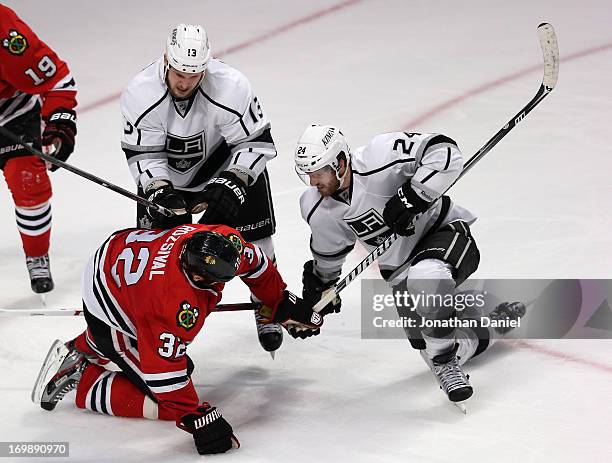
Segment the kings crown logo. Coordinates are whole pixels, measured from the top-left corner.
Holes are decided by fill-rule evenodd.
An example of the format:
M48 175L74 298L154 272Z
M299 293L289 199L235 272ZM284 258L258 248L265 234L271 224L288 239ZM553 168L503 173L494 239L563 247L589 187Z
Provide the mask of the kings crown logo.
M26 38L16 30L9 30L9 37L2 40L2 46L8 50L10 54L17 55L22 55L28 47L28 43Z

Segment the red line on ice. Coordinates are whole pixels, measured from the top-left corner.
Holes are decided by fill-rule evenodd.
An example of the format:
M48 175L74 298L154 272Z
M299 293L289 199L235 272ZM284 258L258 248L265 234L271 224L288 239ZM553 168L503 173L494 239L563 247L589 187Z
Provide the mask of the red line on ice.
M523 340L519 340L515 341L510 341L510 345L545 355L549 357L582 365L591 367L608 373L612 373L612 366L586 359L562 352L557 351L543 347L534 343Z
M439 104L419 115L405 124L405 128L409 129L433 117L454 106L459 104L472 97L486 92L487 91L521 78L531 73L537 72L541 72L543 68L542 64L538 64L497 79L483 84ZM566 62L570 61L601 52L607 51L612 49L612 43L608 43L580 51L564 56L560 56L560 62ZM563 71L560 69L560 79L562 79ZM520 103L521 102L517 102L517 110Z
M226 55L245 49L295 28L308 23L335 12L354 5L363 0L346 0L303 17L286 24L240 43L214 53L216 58L220 58ZM113 101L120 97L120 93L116 93L85 105L78 109L78 113L81 114L100 107Z
M435 106L414 118L405 124L406 128L414 127L452 107L457 105L474 96L521 78L536 71L541 71L542 65L538 64L483 84ZM316 20L327 15L359 3L362 0L346 0L330 7L323 9L274 29L246 41L222 50L214 55L219 57L248 48L254 45L279 35L294 28ZM520 348L526 349L558 359L592 367L612 374L612 366L610 366L549 349L524 341L517 341L514 345ZM612 49L612 42L580 51L559 58L561 62L572 61L583 57ZM120 94L116 93L84 106L79 109L79 113L87 112L98 108L119 98Z

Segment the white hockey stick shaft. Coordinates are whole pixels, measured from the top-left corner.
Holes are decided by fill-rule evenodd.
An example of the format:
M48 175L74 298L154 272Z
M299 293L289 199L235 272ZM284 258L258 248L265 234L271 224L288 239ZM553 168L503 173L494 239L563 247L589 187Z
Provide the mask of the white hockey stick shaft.
M537 30L543 55L544 67L544 75L539 89L535 96L506 124L477 151L465 164L461 173L455 181L443 194L444 194L461 178L503 138L537 105L551 92L557 83L559 68L559 53L556 35L553 26L547 23L543 23L538 26ZM394 233L388 237L385 241L373 250L369 255L334 286L331 291L327 292L313 308L314 311L319 312L328 304L361 273L379 257L389 249L398 236Z

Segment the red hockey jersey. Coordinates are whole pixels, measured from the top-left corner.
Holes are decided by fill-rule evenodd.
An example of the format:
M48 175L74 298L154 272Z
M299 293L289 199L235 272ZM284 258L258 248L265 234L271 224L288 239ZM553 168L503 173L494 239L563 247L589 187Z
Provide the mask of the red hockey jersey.
M130 229L118 232L107 239L86 265L83 283L83 299L88 311L108 325L137 341L138 365L131 365L155 395L159 405L175 411L177 418L196 409L199 402L195 389L187 374L186 348L203 327L205 319L219 301L224 284L220 283L212 289L200 289L191 284L180 266L180 254L184 241L195 233L208 230L218 232L229 238L241 252L241 263L237 273L255 295L267 305L275 308L282 299L286 285L275 267L259 247L244 241L237 230L223 225L206 225L190 224L163 231L157 230Z
M37 36L10 8L0 4L0 124L4 124L30 110L42 97L42 108L41 113L44 118L60 107L72 110L76 105L76 85L65 62L60 59L53 50L42 41Z

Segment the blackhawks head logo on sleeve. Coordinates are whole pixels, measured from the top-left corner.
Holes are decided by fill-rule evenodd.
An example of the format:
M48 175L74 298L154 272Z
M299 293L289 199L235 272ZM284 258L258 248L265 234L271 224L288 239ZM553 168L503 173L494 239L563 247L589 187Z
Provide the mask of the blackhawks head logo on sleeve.
M10 54L15 55L22 55L28 47L28 43L26 38L16 30L9 30L9 37L2 39L2 46L8 50Z
M199 309L196 307L192 307L187 301L183 301L177 313L177 322L178 326L183 328L186 330L190 330L196 325L199 314Z

